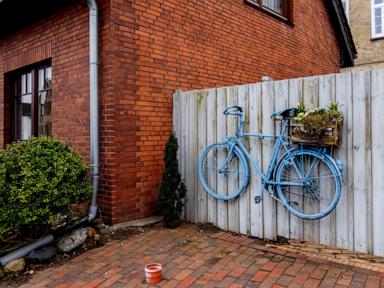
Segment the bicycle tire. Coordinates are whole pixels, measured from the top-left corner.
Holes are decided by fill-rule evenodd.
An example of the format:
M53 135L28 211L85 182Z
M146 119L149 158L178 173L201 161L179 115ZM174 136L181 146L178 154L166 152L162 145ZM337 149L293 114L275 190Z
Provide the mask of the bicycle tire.
M326 216L334 210L340 198L341 188L340 172L338 168L331 159L330 156L316 150L304 149L297 149L286 154L279 163L276 169L275 181L282 184L276 185L276 190L279 198L283 205L293 214L299 218L313 220L322 218Z
M203 152L199 160L198 169L198 174L199 180L205 191L215 199L224 200L230 200L236 198L245 188L248 184L249 180L249 170L247 161L241 151L235 146L232 151L232 155L227 159L231 146L230 144L222 143L218 143L210 146ZM227 162L228 167L224 167L227 160Z

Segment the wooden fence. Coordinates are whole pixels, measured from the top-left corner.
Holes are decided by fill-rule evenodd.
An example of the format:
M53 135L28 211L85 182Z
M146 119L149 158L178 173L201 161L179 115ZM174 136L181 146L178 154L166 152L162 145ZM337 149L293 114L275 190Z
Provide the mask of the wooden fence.
M210 223L222 229L266 239L275 239L278 235L289 238L309 241L384 256L384 70L374 70L352 73L352 72L279 81L271 81L254 84L187 92L177 91L174 96L174 127L179 143L180 172L185 180L188 190L188 199L185 209L185 218L191 222ZM235 105L244 106L247 123L245 131L269 133L273 133L275 128L270 116L275 111L296 106L299 101L303 101L307 107L325 107L331 99L339 102L344 116L343 140L334 157L344 162L343 181L341 197L336 210L323 219L313 221L300 219L288 213L286 209L266 194L261 204L255 204L252 199L257 195L260 179L251 167L251 184L236 200L227 202L213 199L202 189L197 176L198 157L207 146L223 139L226 135L234 132L236 125L234 117L227 117L222 114L226 106ZM269 163L273 144L271 140L253 140L249 143L252 156L256 158L261 166L265 169Z

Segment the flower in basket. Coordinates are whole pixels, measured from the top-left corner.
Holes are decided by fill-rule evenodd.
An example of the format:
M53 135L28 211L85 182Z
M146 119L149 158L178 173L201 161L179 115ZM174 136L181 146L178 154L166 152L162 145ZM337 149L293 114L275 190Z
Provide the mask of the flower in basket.
M343 118L342 113L338 110L339 104L335 101L330 101L329 105L326 109L317 107L317 108L307 111L303 103L298 103L298 113L296 117L294 117L294 121L301 125L300 134L311 137L320 137L328 134L326 133L330 128L330 122L340 122Z

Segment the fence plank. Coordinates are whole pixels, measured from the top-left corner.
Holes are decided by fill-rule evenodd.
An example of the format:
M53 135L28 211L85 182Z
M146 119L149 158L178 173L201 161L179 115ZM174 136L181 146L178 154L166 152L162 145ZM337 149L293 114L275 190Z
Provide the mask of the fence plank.
M320 220L319 227L320 231L319 235L321 244L332 245L333 247L336 243L336 214L334 210L333 212L326 217ZM319 78L319 108L326 108L331 100L335 101L335 74L327 75ZM319 184L325 187L320 187L322 198L324 197L325 201L321 201L320 202L320 208L324 209L328 206L329 202L327 201L332 195L330 189L331 184L332 184L330 179L329 179Z
M274 96L273 81L262 82L262 122L263 124L262 129L264 134L274 134L274 126L272 121L271 116L274 111ZM263 204L264 233L264 237L268 239L276 239L276 204L274 199L270 197L269 193L264 193ZM264 173L267 171L270 162L273 149L273 141L270 139L262 140L262 166Z
M196 141L198 136L197 129L197 97L196 93L190 93L189 98L189 106L188 123L189 127L188 140L188 172L187 176L189 183L191 200L191 204L189 208L190 216L191 221L196 222L197 220L197 205L198 207L197 198L197 158L198 142Z
M234 232L239 233L239 197L235 198L235 199L228 201L228 229ZM232 87L227 87L227 107L235 105L238 105L238 101L237 96L238 93L237 86ZM227 120L227 135L235 135L236 131L237 123L237 117L228 115ZM238 177L235 179L228 179L228 193L233 193L237 188L239 184L238 181Z
M226 118L223 114L223 112L227 106L226 98L227 98L226 88L218 88L217 91L217 140L222 141L227 134L227 123ZM218 227L224 230L228 230L228 202L226 201L219 200L217 205L218 209ZM227 179L224 175L220 174L218 177L217 184L219 188L219 191L226 191L227 187Z
M217 114L216 107L217 109L216 94L216 89L210 89L208 93L207 100L207 120L206 124L207 128L207 146L211 145L217 142L216 136L217 126ZM217 200L208 194L208 222L214 224L212 225L217 225ZM213 177L209 179L210 183L214 183L212 187L216 187L217 183L217 178ZM214 174L210 176L215 176Z
M196 119L197 125L197 132L198 136L197 140L198 144L198 152L196 156L201 155L207 145L207 101L208 91L201 91L196 94L197 96L197 115ZM199 183L197 183L197 221L200 223L206 223L208 219L207 214L208 216L208 206L207 193Z
M307 109L313 109L319 106L319 102L318 95L319 91L318 82L318 77L308 77L303 79L303 101ZM319 220L304 220L304 240L309 241L315 242L319 243ZM304 199L304 208L306 212L311 213L315 209L310 205L312 204L310 200Z
M281 80L283 81L278 81L274 83L274 92L275 106L274 111L280 111L289 108L289 100L288 91L289 93L288 84L288 80ZM277 234L284 237L289 238L290 218L290 213L286 209L286 208L279 203L275 203L277 204ZM277 126L275 124L275 133L279 133L281 122L276 122Z
M384 69L372 71L371 87L372 127L372 155L375 155L372 158L372 201L373 205L372 209L373 221L373 254L381 256L384 256L384 232L382 223L384 218L384 176L383 178L384 164L383 160L384 158L384 115L383 111L384 103Z
M250 235L250 199L249 184L246 189L240 194L239 199L239 229L240 233L246 235ZM243 107L245 120L244 131L248 131L249 127L248 121L249 117L249 85L243 85L238 87L238 106ZM245 146L249 149L249 139L245 138L244 141ZM242 171L239 172L242 173Z
M261 183L261 179L259 175L256 174L254 169L250 166L250 171L251 175L250 180L251 208L251 235L260 238L264 238L263 225L263 202L258 204L254 203L254 198L259 195L259 191ZM255 133L262 133L262 121L261 114L262 116L261 93L261 84L254 84L250 86L249 105L249 131ZM254 138L250 138L250 153L253 159L255 159L260 167L262 167L261 159L262 151L262 140Z
M353 73L353 122L354 132L353 136L354 158L353 162L359 165L354 165L354 210L359 212L355 213L354 222L354 247L357 252L368 252L369 248L368 223L367 215L369 210L368 205L370 189L370 178L368 171L370 171L370 154L367 148L368 142L370 137L369 132L370 128L368 127L369 121L369 99L367 99L367 95L366 78L367 76L365 72Z
M298 103L303 102L303 81L301 77L297 79L293 79L289 81L289 107L297 107ZM304 224L303 220L293 215L290 215L290 238L301 240L304 240L304 236L303 232L304 230ZM291 196L293 201L297 203L300 206L302 202L302 198L300 197Z
M191 214L191 204L193 207L193 193L190 189L190 185L189 180L187 177L188 169L188 157L189 159L188 147L189 123L188 125L189 116L188 118L189 112L189 93L183 93L181 97L181 101L182 117L181 121L182 125L181 134L182 132L181 143L181 169L182 179L184 180L187 187L186 203L184 211L185 213L185 217L188 221L192 221Z
M350 103L352 91L351 90L351 73L343 73L339 74L336 74L336 100L339 105L339 110L344 114L344 119L341 145L338 148L335 155L343 164L344 168L342 172L342 183L340 199L336 209L336 242L334 246L347 249L349 248L350 229L353 231L353 214L349 217L349 206L350 196L348 184L350 180L353 184L353 178L349 176L349 171L348 167L349 161L348 149L352 150L352 142L351 133L352 129L351 125L352 115L351 103Z

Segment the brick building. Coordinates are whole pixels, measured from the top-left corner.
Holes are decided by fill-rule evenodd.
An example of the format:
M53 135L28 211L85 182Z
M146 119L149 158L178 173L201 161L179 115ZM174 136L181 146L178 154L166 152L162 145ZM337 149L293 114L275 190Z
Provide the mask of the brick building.
M264 75L277 79L336 72L341 68L353 65L354 47L339 0L326 1L318 0L222 0L98 0L99 7L100 105L100 142L101 170L99 202L103 217L112 223L150 216L156 212L156 196L160 182L163 163L163 147L172 128L172 95L176 88L186 90L217 86L256 82ZM89 125L88 8L85 2L76 0L38 1L2 0L0 6L0 147L19 139L26 139L34 135L50 135L68 141L88 160L89 154Z
M353 69L375 68L384 67L384 0L343 0L344 5L355 44L357 49L358 57L355 63L356 67Z

